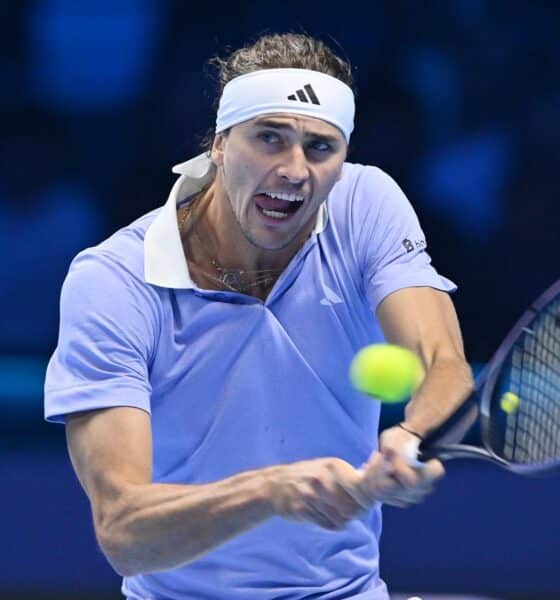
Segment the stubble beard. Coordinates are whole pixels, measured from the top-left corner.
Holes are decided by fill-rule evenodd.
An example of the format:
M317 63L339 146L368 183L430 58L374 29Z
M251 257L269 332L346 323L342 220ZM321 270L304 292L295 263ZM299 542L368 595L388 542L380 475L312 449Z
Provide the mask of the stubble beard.
M258 242L252 235L248 228L244 227L234 210L230 197L228 194L229 206L232 214L244 238L254 247L260 250L264 250L270 252L278 252L284 250L290 246L296 239L301 230L296 231L289 239L279 246L269 247Z

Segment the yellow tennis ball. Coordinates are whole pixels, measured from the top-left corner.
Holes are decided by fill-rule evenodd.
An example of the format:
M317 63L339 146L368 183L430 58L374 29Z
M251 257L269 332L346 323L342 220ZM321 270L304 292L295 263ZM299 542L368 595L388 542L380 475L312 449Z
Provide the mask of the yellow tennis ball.
M349 375L351 382L355 388L384 402L395 403L404 401L414 393L421 383L424 377L424 370L420 360L416 354L405 348L390 344L374 344L366 347L359 351L351 362Z
M502 410L508 414L512 414L516 412L519 408L521 402L519 396L518 396L512 392L507 392L502 395L500 402L500 406Z

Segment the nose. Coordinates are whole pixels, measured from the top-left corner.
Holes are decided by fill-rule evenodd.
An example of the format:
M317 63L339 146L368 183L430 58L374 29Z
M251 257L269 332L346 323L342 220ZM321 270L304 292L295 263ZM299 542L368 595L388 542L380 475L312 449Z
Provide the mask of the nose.
M306 181L309 177L309 172L307 158L303 149L299 146L293 146L289 151L285 153L280 164L277 169L278 176L289 181L291 184L300 184Z

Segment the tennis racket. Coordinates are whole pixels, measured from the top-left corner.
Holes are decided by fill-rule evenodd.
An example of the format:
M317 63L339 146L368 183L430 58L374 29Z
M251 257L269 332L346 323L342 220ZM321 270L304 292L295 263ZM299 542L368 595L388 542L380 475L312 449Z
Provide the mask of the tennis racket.
M461 458L486 460L516 473L529 475L549 471L560 470L560 279L548 289L529 307L504 340L476 382L474 393L449 420L427 437L419 446L418 455L421 462L435 457L442 460ZM480 427L481 447L459 443L448 443L450 438L461 439L477 420ZM502 400L508 391L520 400L518 408L507 412L502 408Z

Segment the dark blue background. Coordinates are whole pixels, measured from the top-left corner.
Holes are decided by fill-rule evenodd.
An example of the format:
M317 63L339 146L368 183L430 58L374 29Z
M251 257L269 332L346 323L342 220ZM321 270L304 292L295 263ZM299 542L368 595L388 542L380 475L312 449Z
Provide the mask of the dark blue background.
M2 560L0 570L0 598L15 598L18 591L84 598L87 592L117 596L118 582L95 546L86 501L72 473L64 448L63 428L41 423L41 388L45 362L56 344L59 288L73 254L164 202L174 180L169 167L199 152L198 144L213 120L214 83L205 60L252 40L262 32L305 31L341 48L355 66L358 111L349 160L381 166L400 183L418 212L436 268L461 286L454 298L461 319L468 357L475 367L486 362L507 330L529 302L558 276L560 217L556 192L560 134L560 10L557 3L490 0L376 1L362 5L354 2L200 3L147 0L40 0L2 3L0 69L0 397L3 413L0 448ZM481 465L450 464L448 477L427 504L406 512L387 510L383 549L383 573L396 591L479 592L503 597L560 598L560 533L555 510L560 489L558 480L526 481Z

